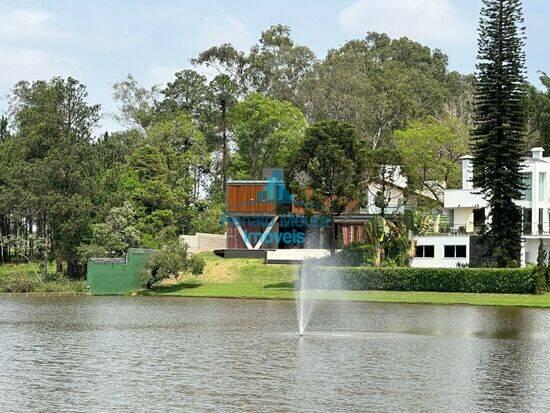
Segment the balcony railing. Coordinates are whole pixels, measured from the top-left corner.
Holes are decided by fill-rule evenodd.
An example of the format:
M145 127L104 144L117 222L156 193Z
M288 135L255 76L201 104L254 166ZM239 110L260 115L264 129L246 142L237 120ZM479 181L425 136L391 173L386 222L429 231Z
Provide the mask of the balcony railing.
M467 226L441 226L438 231L429 231L424 235L433 236L451 236L474 235L479 235L482 229L481 225L473 225L473 231L471 225L469 229ZM470 231L467 230L470 229Z
M550 236L550 228L547 224L545 225L539 225L538 227L534 227L531 225L525 225L524 224L522 233L526 236Z

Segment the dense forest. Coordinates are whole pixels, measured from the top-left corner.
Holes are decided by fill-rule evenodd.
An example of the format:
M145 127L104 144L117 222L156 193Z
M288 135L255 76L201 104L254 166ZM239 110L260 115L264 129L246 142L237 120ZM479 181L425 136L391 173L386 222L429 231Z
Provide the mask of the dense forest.
M223 233L224 186L227 179L259 179L263 167L285 167L302 145L307 126L319 121L332 120L348 122L368 147L370 164L401 164L412 188L426 190L438 197L442 189L459 185L459 157L469 152L475 83L475 76L449 71L447 55L406 38L392 39L382 33L369 33L365 38L351 40L319 59L307 46L294 43L289 28L279 25L268 28L249 51L238 50L228 43L213 47L190 59L196 70L188 69L175 73L173 79L163 87L143 88L131 75L113 85L113 97L119 107L117 117L126 129L98 136L94 135L103 114L99 105L89 102L85 85L73 78L18 82L11 91L9 113L0 120L0 263L30 260L55 261L58 271L66 271L70 277L79 277L87 257L106 254L120 255L130 247L159 247L183 234L199 232ZM524 104L525 150L538 144L550 151L550 78L541 71L542 91L529 84ZM218 74L204 77L205 72Z

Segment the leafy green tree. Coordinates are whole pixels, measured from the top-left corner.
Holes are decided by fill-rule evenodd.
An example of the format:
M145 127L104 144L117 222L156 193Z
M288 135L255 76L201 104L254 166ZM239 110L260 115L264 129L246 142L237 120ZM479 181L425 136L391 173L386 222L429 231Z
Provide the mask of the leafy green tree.
M426 116L439 114L451 100L451 91L459 90L466 85L461 75L447 72L447 57L439 50L432 50L406 38L390 39L387 35L370 32L365 39L349 41L337 49L329 50L328 54L300 84L298 96L299 102L309 120L316 121L332 119L351 123L372 148L384 147L392 148L393 130L404 128L408 121Z
M0 118L0 141L1 141L9 137L10 135L8 127L8 121L7 119L3 114Z
M261 179L262 167L284 167L291 155L300 147L307 124L305 117L299 109L288 102L279 101L257 93L253 93L244 100L236 105L229 113L229 124L237 146L237 154L241 159L248 175L253 179Z
M13 201L12 208L22 216L35 222L37 230L36 236L47 240L46 246L56 258L60 271L62 259L67 262L69 277L78 276L77 248L86 234L93 213L91 199L94 188L94 161L91 152L92 130L100 118L100 106L86 103L87 95L86 87L74 79L54 78L50 81L20 82L14 88L11 98L16 134L13 141L12 152L15 157L7 173L8 191ZM41 258L46 253L45 248L39 248Z
M406 172L409 179L409 184L419 189L428 191L442 203L442 197L444 189L458 187L461 180L461 173L458 161L460 157L469 153L470 134L468 125L461 122L456 118L451 118L440 120L431 117L423 120L413 121L404 129L395 132L395 142L404 163Z
M197 205L197 213L193 219L192 226L194 231L198 232L216 234L225 234L225 224L222 219L224 211L225 205L220 203L210 202L206 201L201 205Z
M188 69L175 73L175 80L168 83L166 87L162 91L164 98L159 104L161 111L168 111L174 113L178 113L182 111L192 114L196 117L200 117L205 108L204 107L208 97L209 89L206 77L193 70Z
M172 118L160 120L147 128L147 142L160 149L168 170L168 182L172 188L185 192L189 200L198 197L203 173L209 168L210 159L207 146L203 135L187 113L182 112Z
M521 211L513 201L522 197L523 180L520 172L522 156L524 152L524 110L522 106L525 94L525 68L523 14L520 0L484 0L481 15L479 34L479 51L478 56L475 113L475 128L473 132L474 174L474 184L480 188L489 205L491 224L484 237L489 240L490 254L498 266L518 265L520 261L521 245Z
M296 101L297 87L305 76L310 72L315 61L315 55L309 48L295 44L291 37L290 29L286 26L275 24L262 33L258 43L250 49L249 55L236 49L228 43L213 47L200 53L198 57L192 60L193 63L216 68L219 72L228 75L239 87L242 96L253 92L258 92L280 100Z
M155 109L159 96L159 91L157 85L149 89L141 87L133 76L129 74L123 81L118 82L113 85L113 98L118 105L119 112L116 117L121 123L130 127L142 130L151 124L155 115Z
M546 152L550 152L550 77L545 73L541 73L540 80L545 90L541 91L531 85L528 87L524 105L526 113L526 140L529 147L539 146L543 146Z
M136 214L132 206L129 202L125 202L123 206L112 208L109 212L104 222L98 224L94 224L91 229L92 234L90 242L82 245L79 249L79 256L85 259L96 257L113 257L124 256L129 247L138 247L141 235L135 226L135 218Z
M150 289L156 283L167 278L176 278L183 273L190 273L196 276L202 274L205 264L204 259L196 255L192 255L188 251L187 245L178 240L173 240L158 251L153 253L150 257L144 269L140 275L145 288Z
M350 205L362 205L366 192L366 186L370 180L365 176L366 166L366 149L364 140L359 138L354 128L350 124L334 121L325 121L311 125L306 131L305 138L298 149L290 159L285 170L285 182L289 183L290 189L304 205L307 214L317 214L330 219L330 249L333 254L336 247L337 233L335 222L335 217L346 212Z

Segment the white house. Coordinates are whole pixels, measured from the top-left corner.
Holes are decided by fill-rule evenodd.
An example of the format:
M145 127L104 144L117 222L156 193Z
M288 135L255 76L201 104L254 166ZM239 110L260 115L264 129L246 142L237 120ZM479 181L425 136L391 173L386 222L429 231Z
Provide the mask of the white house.
M463 156L462 161L462 189L444 191L444 207L450 223L449 227L444 233L428 236L417 237L417 254L412 263L412 267L455 267L460 264L468 264L470 260L472 237L477 234L481 225L485 223L488 212L487 204L477 189L472 186L472 156ZM543 157L544 149L537 147L532 149L532 155L524 159L522 165L522 172L525 184L524 199L515 201L522 210L523 220L522 255L522 265L536 260L539 241L542 237L547 253L550 249L550 157Z

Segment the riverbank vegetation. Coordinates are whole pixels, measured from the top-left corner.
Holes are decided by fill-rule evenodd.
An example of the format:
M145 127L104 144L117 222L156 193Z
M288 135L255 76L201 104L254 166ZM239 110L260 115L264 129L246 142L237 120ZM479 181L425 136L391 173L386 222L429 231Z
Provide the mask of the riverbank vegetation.
M150 290L139 292L143 295L193 297L249 298L250 299L280 299L293 300L295 296L295 284L299 268L295 265L265 265L261 259L223 259L211 254L201 254L206 263L204 274L197 278L184 278L173 283L157 286ZM501 306L550 307L550 294L540 295L514 294L491 294L400 291L364 291L324 290L312 289L307 292L308 299L421 304L455 304Z
M360 187L355 180L362 179L362 188L379 179L377 172L389 165L399 165L407 180L407 191L432 193L434 200L425 206L420 199L416 208L430 210L441 205L441 189L457 187L460 181L457 159L468 152L474 120L475 75L450 70L446 54L407 38L392 39L387 34L371 32L362 38L351 40L319 57L308 47L295 42L288 27L276 24L262 32L257 43L248 51L239 50L229 43L211 47L192 59L193 67L177 71L167 84L144 88L131 74L113 84L113 96L122 130L106 131L101 128L101 118L107 115L96 102L90 102L86 86L72 77L17 82L11 90L9 111L0 117L0 264L40 262L39 271L44 280L53 272L73 280L83 278L87 259L92 256L120 257L131 247L164 248L182 235L198 232L225 233L223 218L226 180L230 179L257 179L265 166L290 170L296 165L308 166L308 172L320 178L313 188L314 198L326 189L320 183L326 175L326 166L338 162L338 188L328 188L343 200L357 194ZM515 127L526 132L513 142L523 147L540 145L550 151L548 120L550 112L550 78L541 71L542 90L527 84L516 109L525 111ZM369 233L375 245L374 264L389 263L393 247L395 264L404 266L414 248L404 250L399 245L407 237L397 236L393 246L386 245L378 223L373 222ZM302 159L295 153L330 131L345 131L352 145L326 138L327 145ZM358 142L362 143L356 165L347 165L346 150ZM383 216L389 202L383 190L374 195ZM333 205L324 213L333 215L343 209L342 205ZM360 177L356 166L367 164ZM217 76L204 77L206 69Z
M86 282L83 280L71 280L62 274L55 273L55 269L52 264L48 272L48 276L44 278L38 263L33 263L29 264L8 264L0 266L0 293L87 293Z

